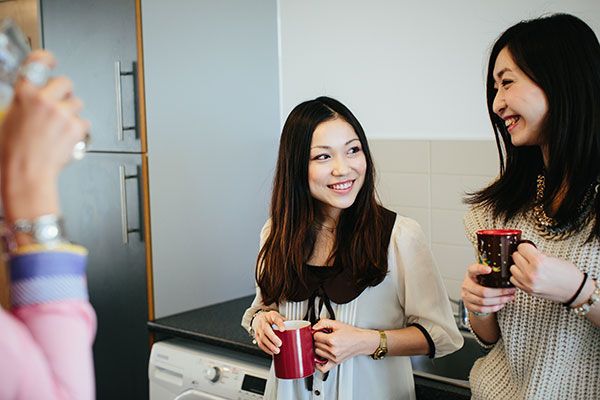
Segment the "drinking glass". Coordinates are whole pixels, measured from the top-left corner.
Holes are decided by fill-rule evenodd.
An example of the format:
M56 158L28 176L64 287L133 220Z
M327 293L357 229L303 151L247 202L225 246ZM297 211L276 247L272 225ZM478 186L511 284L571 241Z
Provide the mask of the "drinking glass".
M25 36L17 24L11 18L0 19L0 124L12 100L14 90L13 88L21 67L27 56L31 50ZM88 133L83 141L78 142L74 147L73 152L73 158L78 161L84 157L88 142L90 137ZM35 84L43 84L46 82L31 82Z

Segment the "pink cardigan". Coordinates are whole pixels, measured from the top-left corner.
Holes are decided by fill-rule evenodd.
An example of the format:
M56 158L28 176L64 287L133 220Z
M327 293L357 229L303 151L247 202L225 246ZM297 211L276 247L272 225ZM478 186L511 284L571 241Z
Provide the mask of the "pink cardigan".
M85 278L86 250L80 247L69 245L51 251L35 246L20 249L10 260L12 313L0 308L0 399L91 399L95 398L92 346L96 328L95 314L87 299L87 287Z

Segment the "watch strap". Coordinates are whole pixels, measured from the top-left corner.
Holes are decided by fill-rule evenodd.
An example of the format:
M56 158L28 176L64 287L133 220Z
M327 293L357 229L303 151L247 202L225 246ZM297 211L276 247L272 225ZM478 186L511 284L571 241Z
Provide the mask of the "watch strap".
M61 216L53 214L46 214L31 220L23 219L19 219L15 221L11 228L12 233L23 233L28 235L37 243L47 245L57 245L66 242L64 235L64 222Z
M378 360L384 358L388 351L387 344L387 335L386 335L384 330L378 330L378 332L380 336L380 342L378 347L375 351L371 356L373 359Z

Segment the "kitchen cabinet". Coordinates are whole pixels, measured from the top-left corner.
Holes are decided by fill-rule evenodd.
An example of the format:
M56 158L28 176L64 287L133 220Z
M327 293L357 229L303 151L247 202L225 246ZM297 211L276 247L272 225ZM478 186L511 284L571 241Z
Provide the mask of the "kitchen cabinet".
M97 313L98 327L94 348L96 391L98 400L148 399L147 367L150 341L145 322L153 317L151 270L148 254L149 224L144 212L147 208L147 166L144 142L143 88L139 58L139 0L41 0L40 7L43 46L54 53L58 60L57 73L66 75L73 80L76 94L85 102L84 117L91 121L92 141L86 159L71 164L61 176L60 187L61 201L68 237L88 248L88 284L91 303Z
M61 197L69 238L89 248L88 282L91 302L98 315L98 332L94 350L98 399L148 399L147 371L150 345L145 323L154 319L155 303L161 305L161 314L171 314L253 292L253 272L259 231L266 218L270 186L280 130L276 0L168 2L160 0L41 0L43 46L57 55L60 72L73 78L76 92L86 104L84 116L92 121L92 144L85 160L69 165L61 179ZM150 246L150 214L157 233ZM142 55L141 30L142 5L144 13L144 43ZM149 105L148 134L146 138L146 101ZM151 265L159 265L157 277Z
M136 47L136 0L41 0L42 34L44 48L53 52L59 61L56 73L68 75L73 81L77 95L82 98L85 104L85 109L82 115L91 121L93 138L89 149L93 151L116 151L141 152L141 133L138 128L136 69L137 56Z
M146 325L148 317L147 284L142 197L140 182L142 167L145 162L145 155L131 154L103 154L91 153L85 159L66 168L60 179L61 200L68 236L88 249L90 253L87 272L90 300L97 314L98 329L94 346L94 358L97 382L97 399L147 399L147 362L149 355L149 339Z

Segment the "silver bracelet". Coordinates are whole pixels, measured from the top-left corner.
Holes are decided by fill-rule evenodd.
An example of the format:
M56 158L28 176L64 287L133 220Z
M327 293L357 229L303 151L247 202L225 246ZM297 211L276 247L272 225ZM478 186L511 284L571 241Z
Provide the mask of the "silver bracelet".
M252 327L252 324L256 316L260 313L264 312L268 312L271 310L263 309L259 309L253 314L250 320L248 332L250 336L251 336L253 340L252 341L253 344L257 344L257 342L255 336L255 332Z
M483 312L469 311L476 316L481 317L486 317L490 315L491 315L491 313Z
M574 313L579 316L584 317L596 303L600 302L600 285L597 278L595 282L596 287L594 291L591 295L588 301L577 307L573 308Z

